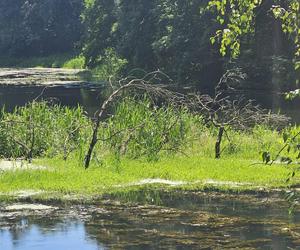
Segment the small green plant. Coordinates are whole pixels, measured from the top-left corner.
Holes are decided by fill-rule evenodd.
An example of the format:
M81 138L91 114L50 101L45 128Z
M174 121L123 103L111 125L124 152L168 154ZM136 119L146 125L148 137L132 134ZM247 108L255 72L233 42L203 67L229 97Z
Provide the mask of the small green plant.
M286 175L286 184L291 187L286 193L286 197L285 197L288 202L290 207L289 212L293 213L296 206L299 205L300 198L298 192L295 191L292 186L292 182L296 177L300 170L299 164L300 154L300 128L296 126L286 128L282 132L282 138L284 143L280 150L276 154L272 155L271 153L267 151L262 153L263 162L266 164L273 165L277 161L284 164L289 165L294 164L289 168L290 172Z
M268 164L272 164L276 161L277 161L288 164L294 163L298 163L298 162L300 158L300 128L297 126L291 126L293 127L288 127L283 130L280 134L282 138L282 144L281 142L282 147L276 152L272 155L273 154L269 150L262 152L262 156L264 163Z
M76 57L71 59L65 62L62 67L64 68L71 69L84 69L85 67L85 58L82 56L78 56Z

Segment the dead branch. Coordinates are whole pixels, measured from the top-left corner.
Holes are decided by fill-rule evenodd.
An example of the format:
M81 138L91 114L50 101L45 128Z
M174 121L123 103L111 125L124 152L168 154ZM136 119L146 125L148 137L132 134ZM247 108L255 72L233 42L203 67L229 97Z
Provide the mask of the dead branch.
M234 85L245 78L245 75L238 70L231 71L227 71L221 78L215 89L215 92L213 96L196 93L188 96L187 105L192 112L199 114L206 120L206 122L212 125L218 129L218 134L215 146L215 154L216 158L220 158L221 154L221 144L224 133L229 140L229 138L225 128L228 127L238 130L246 130L253 127L257 124L263 124L271 126L275 128L288 124L289 120L286 116L272 113L256 104L253 100L248 100L240 96L236 99L228 94L234 90Z
M166 86L160 83L165 79L169 79L165 74L160 71L155 71L150 73L145 74L142 78L136 78L132 76L129 76L120 80L114 84L112 82L110 83L112 91L110 95L102 104L97 114L93 130L92 137L89 147L88 151L85 158L85 166L86 170L89 167L94 148L98 140L98 136L100 125L105 113L110 105L115 102L117 98L122 96L125 92L129 90L136 91L142 91L140 92L145 93L150 97L159 98L168 102L169 103L175 103L178 105L184 102L184 95L172 91L167 89Z

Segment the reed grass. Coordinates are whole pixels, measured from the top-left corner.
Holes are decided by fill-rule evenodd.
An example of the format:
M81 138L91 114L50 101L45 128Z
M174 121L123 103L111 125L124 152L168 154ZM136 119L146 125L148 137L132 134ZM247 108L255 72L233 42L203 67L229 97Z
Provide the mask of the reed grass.
M273 130L263 126L257 126L247 131L236 131L228 128L226 137L223 143L222 159L214 160L214 145L216 140L217 132L214 128L206 126L205 122L199 117L194 116L183 110L179 111L170 106L162 108L152 107L147 100L140 100L126 99L114 108L114 116L105 120L101 126L99 138L111 138L98 143L92 160L90 169L84 170L83 161L91 134L92 121L84 115L84 111L80 107L73 109L57 106L50 106L46 103L33 103L18 109L11 113L0 111L0 154L2 158L13 157L24 157L28 152L17 141L21 141L30 147L31 143L33 124L35 128L34 164L46 166L49 170L20 170L0 172L0 192L7 193L22 190L41 190L63 195L68 194L98 195L123 191L129 191L138 187L133 184L145 179L164 179L172 181L183 181L187 183L179 188L201 190L213 186L205 181L224 182L218 188L224 190L251 190L279 188L285 188L289 185L300 183L299 171L290 183L286 183L287 176L297 165L274 164L271 166L262 164L261 153L267 151L277 153L284 144L283 133L295 134L300 128L296 127L287 128L282 131ZM163 144L161 135L164 131L165 125L176 124L169 131L170 140ZM129 135L133 137L127 146L127 150L121 153L119 148ZM132 134L129 128L136 127L141 123L143 128L139 128ZM296 157L296 151L290 150L291 157ZM225 182L240 183L241 185L227 184ZM116 137L110 136L117 133ZM175 149L170 152L169 148Z

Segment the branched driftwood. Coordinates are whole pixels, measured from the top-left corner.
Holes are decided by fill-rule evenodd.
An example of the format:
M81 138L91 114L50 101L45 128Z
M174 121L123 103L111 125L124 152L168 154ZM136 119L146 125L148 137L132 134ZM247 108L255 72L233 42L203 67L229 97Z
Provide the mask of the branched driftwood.
M133 76L129 76L115 83L110 82L111 90L112 91L110 95L102 104L96 116L93 132L90 144L86 155L84 164L86 169L89 167L93 151L99 139L98 135L101 123L107 110L113 102L115 102L118 97L122 97L126 91L134 91L148 94L149 97L158 98L166 101L169 103L175 103L177 104L184 103L184 95L177 93L166 88L166 85L160 83L167 80L169 81L169 78L165 74L160 71L155 71L150 73L149 73L140 78L136 78ZM126 141L124 147L126 147Z

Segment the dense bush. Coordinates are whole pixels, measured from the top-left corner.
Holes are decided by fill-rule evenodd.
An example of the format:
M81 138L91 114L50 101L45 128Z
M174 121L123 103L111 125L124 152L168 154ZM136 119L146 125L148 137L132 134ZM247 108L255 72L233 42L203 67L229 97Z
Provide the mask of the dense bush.
M112 47L120 58L127 60L127 69L139 68L149 71L160 69L169 75L179 84L192 84L197 86L202 90L212 89L226 69L237 66L243 69L249 76L247 80L242 82L241 87L272 89L280 92L280 89L293 87L297 76L293 69L294 45L281 30L280 23L270 12L271 7L278 4L277 1L272 0L258 6L255 14L250 17L255 24L255 32L245 35L238 46L241 57L237 60L232 60L228 57L222 57L219 52L219 46L217 42L222 39L218 37L212 38L217 30L221 31L230 21L230 15L217 19L217 14L207 10L207 4L219 6L219 12L227 3L228 12L232 7L228 1L170 0L165 1L157 0L122 0L118 1L86 0L83 18L85 29L83 41L83 54L89 67L95 67L104 64L105 50ZM227 28L235 29L237 33L246 32L235 23ZM247 4L243 5L243 1L236 1L240 11L246 10ZM223 42L229 46L229 42L236 44L240 41L232 41L228 40ZM289 0L284 0L281 4L288 5ZM236 14L236 19L239 20L240 15ZM251 20L245 20L244 14L242 20L246 22ZM214 41L213 46L210 41Z
M110 138L104 140L104 145L108 146L117 156L124 155L133 158L145 157L149 160L157 160L162 151L169 153L181 151L187 141L187 136L190 129L192 118L185 110L179 110L171 106L163 107L155 107L149 99L145 98L141 99L127 98L117 105L113 116L103 123L102 132L99 138Z
M17 56L15 57L42 56L60 53L72 52L76 44L80 39L82 30L82 26L80 16L83 5L83 0L28 0L0 0L0 50L1 56Z
M67 158L70 153L74 151L79 152L82 160L90 138L92 121L84 115L83 109L79 107L75 109L57 106L50 106L44 102L39 103L33 102L24 107L17 108L11 113L1 112L0 119L0 157L11 158L19 158L24 157L28 159L35 157L43 156L52 157L58 155ZM155 160L159 158L159 153L163 151L169 152L178 152L183 146L187 139L188 132L191 125L192 117L184 110L180 111L171 106L158 108L153 106L148 98L137 100L129 98L125 98L122 102L116 103L115 108L114 115L103 120L99 134L100 144L96 153L100 155L107 152L112 153L117 156L125 155L132 158L146 157L149 160Z
M0 125L0 137L1 141L0 148L0 156L8 158L17 158L22 157L29 158L40 156L47 156L62 155L66 158L70 152L80 147L85 141L88 135L87 132L89 131L90 121L84 116L82 108L71 109L66 107L54 106L49 106L44 102L39 103L34 102L24 107L17 108L11 113L7 113L2 111Z
M122 157L137 158L142 158L152 161L158 160L160 157L180 153L202 157L214 158L214 148L218 132L216 128L207 124L200 116L192 115L184 109L180 109L170 106L156 107L148 98L133 98L127 97L114 105L112 116L103 119L98 136L99 142L93 156L96 161L109 155L118 160ZM58 106L51 106L44 102L39 103L35 102L23 107L16 108L12 113L0 111L0 158L20 158L51 157L58 156L66 159L71 153L75 153L82 163L92 134L92 120L86 117L82 108L70 108ZM246 131L237 131L228 127L222 146L222 157L239 157L247 159L260 159L261 152L270 152L274 157L286 141L290 142L286 156L293 158L299 157L299 138L290 139L299 133L299 127L286 128L282 131L273 130L265 126L257 126Z

